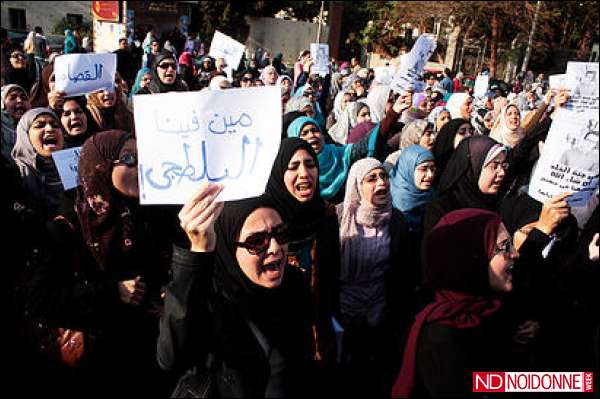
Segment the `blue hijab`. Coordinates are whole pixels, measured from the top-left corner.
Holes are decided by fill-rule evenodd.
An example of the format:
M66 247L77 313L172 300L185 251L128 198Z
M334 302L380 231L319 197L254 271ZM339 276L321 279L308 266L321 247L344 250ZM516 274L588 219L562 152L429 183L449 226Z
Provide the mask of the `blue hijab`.
M321 152L316 156L319 164L319 181L321 197L326 200L334 197L345 184L350 166L351 155L353 144L342 146L331 144L325 144ZM292 122L289 126L287 132L288 137L299 137L302 128L307 124L313 124L320 130L318 122L315 119L307 117L299 117Z
M431 201L434 195L433 189L423 191L416 187L415 182L415 170L418 165L426 161L433 161L434 157L432 153L419 145L412 145L402 150L400 156L390 174L392 200L393 206L402 212L408 223L411 230L420 230L422 226L422 222L426 204Z
M142 67L137 73L136 78L134 84L130 93L130 98L134 96L136 93L141 87L141 81L144 75L147 74L152 74L152 69L147 67Z

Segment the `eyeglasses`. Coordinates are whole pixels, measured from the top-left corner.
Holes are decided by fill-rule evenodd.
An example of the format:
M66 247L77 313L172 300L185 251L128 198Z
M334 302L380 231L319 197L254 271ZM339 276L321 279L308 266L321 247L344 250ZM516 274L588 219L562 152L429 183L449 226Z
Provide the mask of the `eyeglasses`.
M244 77L240 80L243 82L251 82L252 80L253 79L248 77Z
M11 54L10 58L15 59L19 58L24 59L25 59L25 55L21 53L14 53L12 54Z
M497 171L498 171L499 168L505 171L508 170L509 166L509 163L507 162L491 161L493 162L487 163L489 164L485 167L490 169L492 170Z
M129 153L124 153L120 158L120 159L113 161L114 166L115 165L124 165L128 167L132 167L137 166L137 158L135 154Z
M169 68L176 69L176 67L177 67L175 63L162 63L158 65L158 67L165 70Z
M468 128L461 128L456 132L460 135L473 134L474 130L475 132L474 128L470 127Z
M513 239L509 237L501 243L496 245L493 252L494 255L501 253L506 255L510 255L515 249L514 244L512 240Z
M379 179L386 181L389 179L389 175L385 172L382 171L382 172L370 174L364 177L364 182L372 183L377 181Z
M268 250L272 237L276 240L279 245L286 245L289 241L287 225L281 225L274 228L272 232L260 232L252 234L246 238L245 242L235 242L234 244L239 247L244 248L252 255L259 255Z

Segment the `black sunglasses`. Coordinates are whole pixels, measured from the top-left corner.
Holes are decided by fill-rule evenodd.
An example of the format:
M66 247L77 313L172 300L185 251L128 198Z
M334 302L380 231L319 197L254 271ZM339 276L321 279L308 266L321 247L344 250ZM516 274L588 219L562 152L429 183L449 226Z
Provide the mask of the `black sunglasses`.
M170 66L172 69L176 69L176 67L177 67L175 63L162 63L158 65L159 68L167 70Z
M133 167L137 165L137 158L135 154L129 153L124 153L118 160L114 160L113 163L115 165L124 165L128 167Z
M274 228L272 232L260 232L252 234L246 238L245 242L235 242L236 246L244 248L252 255L258 255L263 253L268 250L272 237L276 240L279 245L286 245L289 241L287 225L281 225Z

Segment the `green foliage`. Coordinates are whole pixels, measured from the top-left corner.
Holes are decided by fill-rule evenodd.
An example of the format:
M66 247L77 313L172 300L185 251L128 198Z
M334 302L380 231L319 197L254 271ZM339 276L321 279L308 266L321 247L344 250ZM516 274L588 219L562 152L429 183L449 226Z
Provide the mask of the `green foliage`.
M63 35L66 29L74 30L78 31L81 37L85 37L86 36L91 37L91 24L85 22L85 21L81 24L74 25L69 23L66 16L65 16L54 25L52 29L52 34L59 35Z

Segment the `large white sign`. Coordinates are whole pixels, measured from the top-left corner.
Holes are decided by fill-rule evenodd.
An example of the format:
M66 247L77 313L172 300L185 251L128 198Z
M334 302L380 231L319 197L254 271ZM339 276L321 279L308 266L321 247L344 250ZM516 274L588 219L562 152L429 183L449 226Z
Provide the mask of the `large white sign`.
M422 92L425 87L425 83L420 81L426 64L436 48L437 44L433 36L422 34L417 40L409 53L404 55L402 58L400 67L391 85L392 89L397 93L402 94L407 91Z
M313 62L311 69L311 73L318 74L322 76L326 76L329 72L329 45L322 43L311 43L310 47L311 55Z
M85 94L104 89L111 91L114 90L114 86L116 69L116 54L70 54L58 56L55 60L54 69L56 90L65 92L67 96L73 96Z
M62 183L65 190L68 190L76 187L80 184L78 172L78 163L81 151L81 147L75 147L51 153L52 157L59 174Z
M281 94L279 86L212 91L168 93L145 96L134 96L134 113L138 151L140 198L141 204L184 204L203 182L207 181L222 183L225 187L219 198L224 201L259 196L264 192L280 142L281 120Z
M228 66L234 69L238 68L241 58L244 53L245 47L243 44L224 34L218 31L215 31L211 44L209 54L212 57L216 59L220 58L224 58Z
M531 180L529 188L529 195L539 201L544 202L552 197L565 192L575 192L568 200L570 205L577 207L585 206L598 189L599 167L599 119L597 110L560 109L555 116L537 166Z

